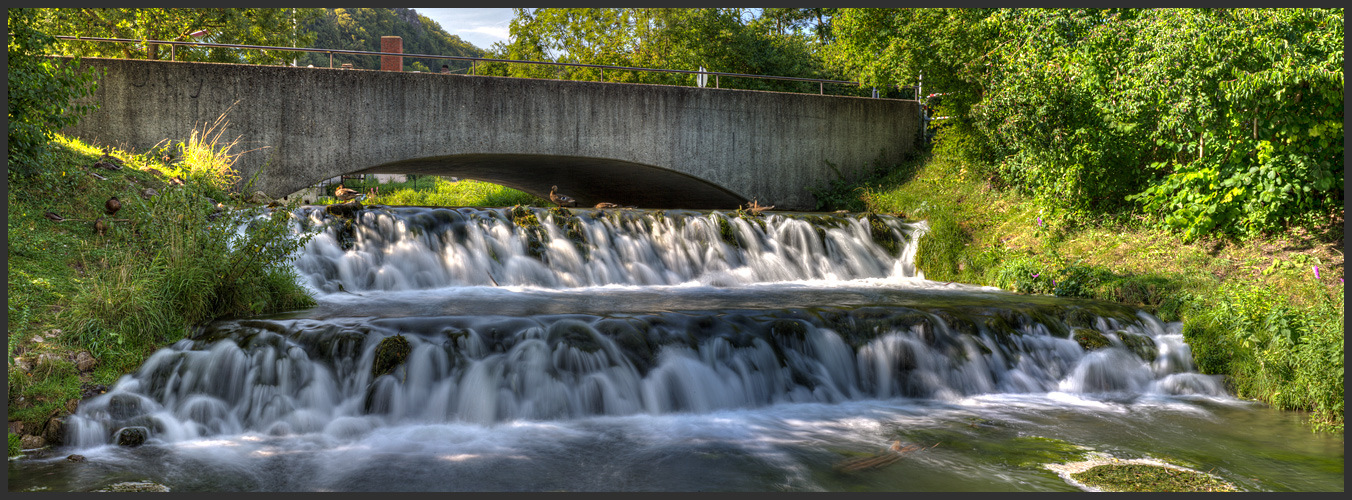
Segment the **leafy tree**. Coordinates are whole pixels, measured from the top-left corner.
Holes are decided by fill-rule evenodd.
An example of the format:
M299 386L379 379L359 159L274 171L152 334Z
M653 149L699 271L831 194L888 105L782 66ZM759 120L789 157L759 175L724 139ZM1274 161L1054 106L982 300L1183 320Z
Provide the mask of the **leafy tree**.
M702 67L710 71L779 76L822 77L825 71L807 37L785 35L765 29L766 23L747 17L745 9L715 9L631 8L585 9L550 8L546 9L517 9L511 25L512 41L500 51L509 59L665 69L695 70ZM509 64L504 68L508 75L521 77L600 80L600 69L539 65ZM605 81L689 85L695 84L695 76L688 74L609 70L605 74ZM728 88L803 91L816 88L816 84L749 78L722 78L718 85Z
M215 43L305 47L314 41L314 35L303 28L321 13L319 9L239 8L58 8L42 10L51 29L59 29L63 35L150 40L187 41L195 31L206 30L208 34L197 40ZM174 59L188 61L233 62L256 64L279 64L293 61L300 53L285 51L265 51L216 48L179 47L174 49ZM58 45L59 53L89 57L112 57L144 59L168 59L167 48L158 44L118 44L95 42L65 41Z
M939 145L954 144L965 159L993 163L993 174L1034 195L1050 208L1092 212L1145 211L1189 239L1212 231L1237 235L1276 230L1288 224L1342 209L1343 9L841 9L831 18L835 42L827 48L827 61L869 86L916 82L923 73L926 90L952 93L939 101L938 113L955 117L940 130Z
M40 30L40 11L29 8L12 8L7 11L8 43L7 101L8 105L8 175L30 176L38 171L37 158L55 132L78 121L79 117L94 108L94 104L78 100L90 95L96 87L95 75L81 70L77 61L44 57L56 43L56 39Z

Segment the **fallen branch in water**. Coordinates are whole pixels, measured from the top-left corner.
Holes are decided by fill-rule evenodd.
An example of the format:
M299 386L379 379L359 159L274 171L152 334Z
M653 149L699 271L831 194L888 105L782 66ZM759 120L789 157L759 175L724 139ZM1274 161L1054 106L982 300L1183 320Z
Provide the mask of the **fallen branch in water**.
M847 460L836 464L835 468L842 471L853 472L884 467L898 461L907 454L914 452L937 447L939 443L927 447L909 443L904 445L899 441L895 441L888 449L874 455Z

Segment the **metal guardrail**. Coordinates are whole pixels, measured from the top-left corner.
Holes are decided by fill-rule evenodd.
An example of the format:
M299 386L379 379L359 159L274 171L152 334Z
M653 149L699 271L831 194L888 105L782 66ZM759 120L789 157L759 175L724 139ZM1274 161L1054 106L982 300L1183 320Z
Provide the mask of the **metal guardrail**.
M600 81L604 82L604 71L608 69L626 71L636 71L704 75L714 76L715 88L720 88L720 77L752 78L819 83L819 94L824 95L824 87L825 83L859 85L857 82L836 80L781 76L758 75L707 71L661 69L574 63L502 59L426 54L397 53L351 50L269 46L199 42L68 36L58 35L54 37L61 40L118 43L129 43L159 45L169 45L171 49L171 61L176 58L176 46L211 47L298 52L325 53L329 54L329 68L333 69L333 54L384 56L469 61L471 62L470 74L474 75L479 62L494 63L527 64L597 68L601 70ZM898 86L898 89L917 88L917 86Z

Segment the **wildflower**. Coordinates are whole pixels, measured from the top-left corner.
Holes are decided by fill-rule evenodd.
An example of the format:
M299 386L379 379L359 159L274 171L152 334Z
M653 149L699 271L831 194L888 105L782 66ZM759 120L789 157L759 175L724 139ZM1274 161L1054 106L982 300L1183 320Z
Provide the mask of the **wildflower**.
M1035 273L1030 276L1033 276L1031 277L1035 279L1040 276L1040 273Z
M1320 277L1319 273L1318 268L1317 266L1312 266L1313 271L1316 278L1317 279L1321 278Z
M1040 216L1037 217L1037 222L1039 226L1041 226L1043 225L1042 220Z

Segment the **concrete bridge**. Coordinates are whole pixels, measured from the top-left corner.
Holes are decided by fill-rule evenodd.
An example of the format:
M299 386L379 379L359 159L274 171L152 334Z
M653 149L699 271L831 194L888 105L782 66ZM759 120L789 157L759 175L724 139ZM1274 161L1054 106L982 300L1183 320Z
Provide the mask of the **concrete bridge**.
M587 207L603 201L649 208L734 208L753 199L780 209L812 210L816 202L808 190L837 178L856 179L879 161L892 165L916 149L919 125L916 101L654 85L584 82L340 69L85 58L83 65L105 71L93 98L102 106L66 132L97 144L143 151L162 141L182 141L226 112L225 140L239 139L235 152L253 150L240 156L235 168L257 189L277 198L344 173L432 174L493 182L546 198L552 184Z

